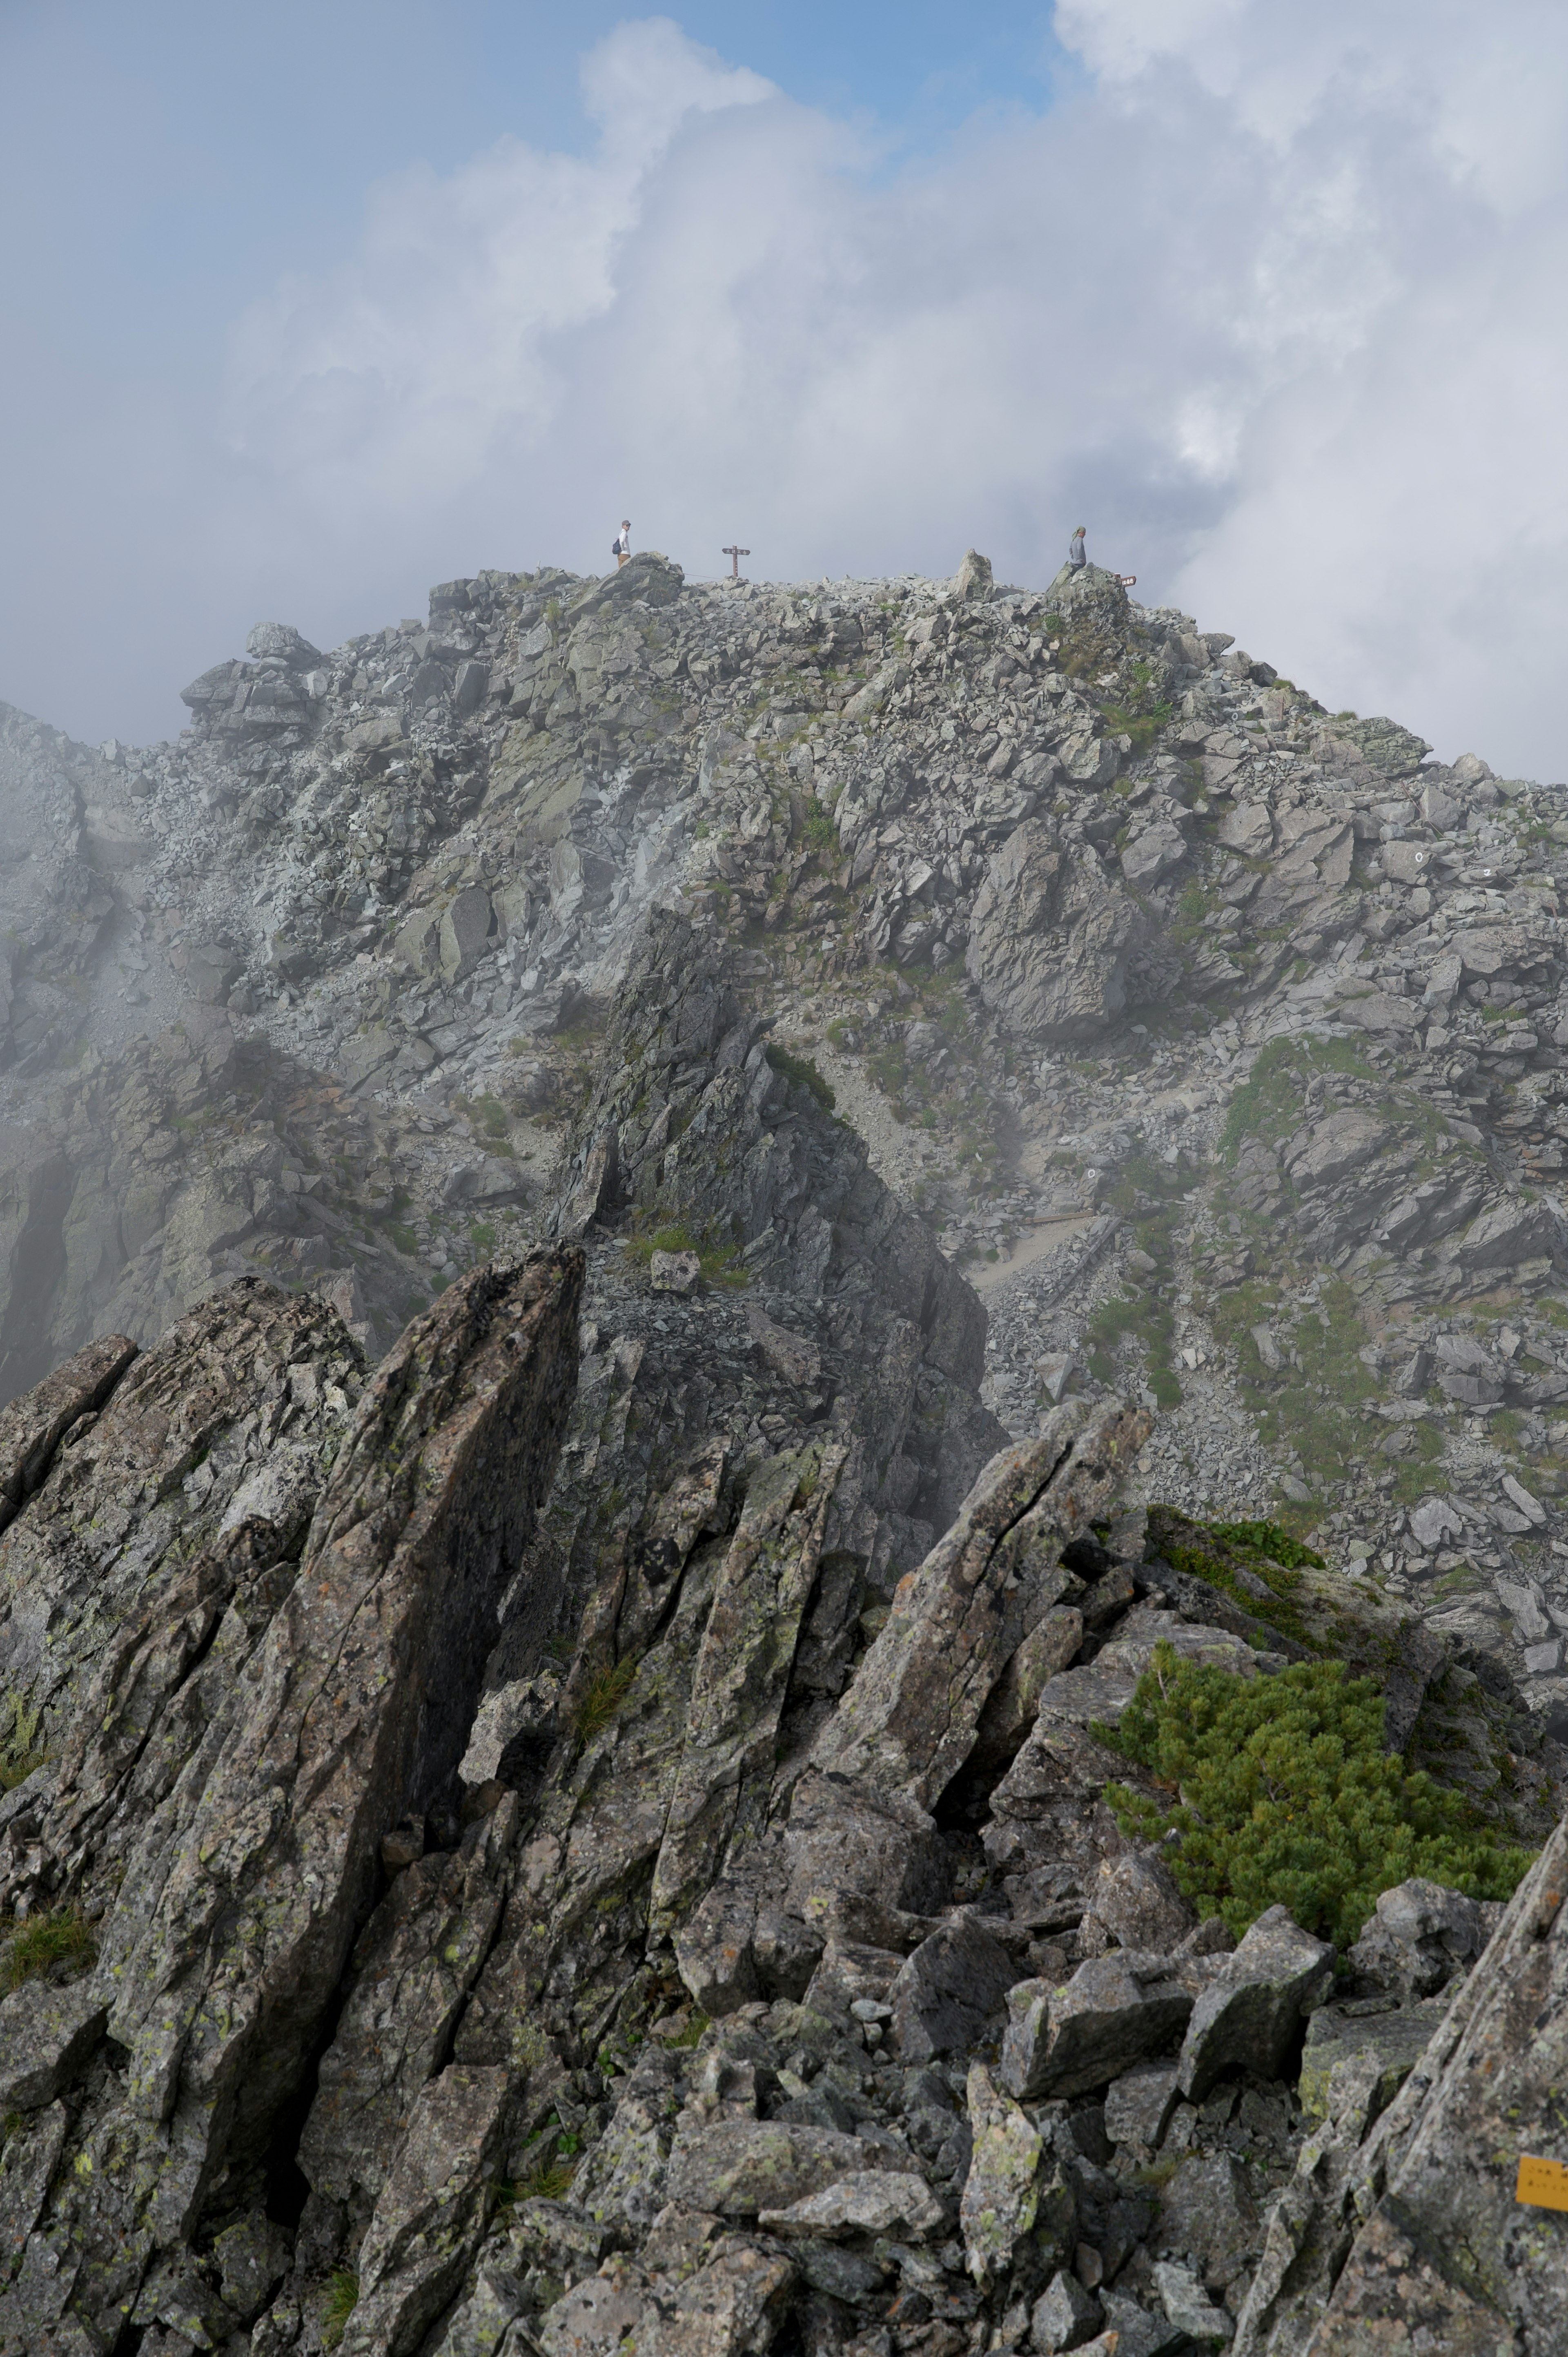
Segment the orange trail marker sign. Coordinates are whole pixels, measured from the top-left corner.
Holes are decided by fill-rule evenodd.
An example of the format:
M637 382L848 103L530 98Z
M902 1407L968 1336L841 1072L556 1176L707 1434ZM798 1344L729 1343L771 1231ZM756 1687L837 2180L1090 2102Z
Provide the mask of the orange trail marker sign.
M1568 2212L1568 2167L1552 2160L1530 2157L1520 2157L1515 2197L1518 2202Z

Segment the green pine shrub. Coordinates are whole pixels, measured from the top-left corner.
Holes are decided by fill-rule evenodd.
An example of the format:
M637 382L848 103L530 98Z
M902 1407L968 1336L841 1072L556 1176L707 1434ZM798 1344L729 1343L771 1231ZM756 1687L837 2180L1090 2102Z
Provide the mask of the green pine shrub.
M836 1105L836 1095L831 1085L810 1059L797 1056L780 1046L770 1043L764 1048L767 1060L773 1070L793 1085L805 1087L824 1111L832 1112Z
M1168 1862L1178 1885L1201 1919L1219 1914L1238 1939L1267 1908L1283 1902L1298 1924L1346 1950L1356 1942L1381 1891L1418 1875L1481 1900L1508 1899L1531 1861L1530 1852L1504 1844L1464 1800L1385 1750L1383 1698L1375 1680L1347 1678L1340 1662L1314 1661L1249 1679L1214 1665L1191 1663L1162 1642L1116 1729L1096 1727L1097 1738L1145 1770L1176 1797L1168 1810L1124 1784L1108 1786L1106 1797L1125 1835L1144 1841L1180 1835Z

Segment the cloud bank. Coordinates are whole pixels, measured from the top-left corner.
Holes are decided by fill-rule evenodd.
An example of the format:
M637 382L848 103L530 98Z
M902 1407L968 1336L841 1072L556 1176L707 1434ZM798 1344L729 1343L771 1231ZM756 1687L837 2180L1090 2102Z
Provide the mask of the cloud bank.
M700 575L738 534L758 576L950 571L972 543L1010 580L1044 582L1081 521L1095 552L1339 705L1393 711L1452 755L1474 746L1504 770L1568 774L1555 673L1568 618L1568 463L1561 426L1568 179L1568 19L1529 0L1354 8L1339 0L1061 0L1055 29L1082 71L1048 114L992 113L934 158L901 159L886 129L815 112L658 18L623 25L584 60L584 100L597 137L580 156L504 141L446 177L414 168L372 189L359 249L330 267L304 266L235 317L220 406L169 437L145 387L127 394L120 457L157 485L163 521L135 638L110 630L41 696L5 691L71 726L166 728L177 677L224 654L263 609L326 641L414 607L429 580L488 565L603 566L619 518ZM131 530L106 557L105 604L141 554ZM181 651L151 676L148 632Z

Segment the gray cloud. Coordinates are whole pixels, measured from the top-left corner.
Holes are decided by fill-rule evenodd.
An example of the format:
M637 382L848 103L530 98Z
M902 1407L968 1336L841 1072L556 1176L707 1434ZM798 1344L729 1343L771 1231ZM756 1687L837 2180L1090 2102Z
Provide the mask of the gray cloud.
M570 157L508 140L446 177L413 169L373 189L360 248L337 268L300 270L235 318L222 402L166 425L146 388L116 410L114 459L141 488L101 554L103 624L65 673L40 665L52 718L130 733L172 726L168 692L268 611L326 640L414 608L429 580L488 564L601 565L618 519L700 574L738 532L757 573L790 577L950 568L972 541L1011 579L1045 580L1079 520L1097 553L1262 653L1335 705L1393 709L1452 754L1473 743L1498 766L1550 776L1563 769L1552 662L1564 625L1564 462L1558 426L1568 27L1533 5L1359 9L1215 0L1070 0L1056 20L1086 79L1049 116L987 118L937 158L901 168L867 131L801 106L656 19L620 27L585 63L598 145ZM61 558L81 543L101 464L61 505Z

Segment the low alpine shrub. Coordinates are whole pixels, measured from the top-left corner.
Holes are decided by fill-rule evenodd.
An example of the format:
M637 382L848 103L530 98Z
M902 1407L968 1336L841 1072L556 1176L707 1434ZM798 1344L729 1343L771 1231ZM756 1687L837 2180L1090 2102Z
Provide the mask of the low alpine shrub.
M1112 1784L1105 1794L1124 1834L1146 1841L1179 1835L1167 1860L1178 1885L1201 1919L1219 1914L1238 1939L1268 1907L1283 1902L1298 1923L1345 1950L1354 1943L1382 1891L1416 1875L1480 1900L1507 1899L1530 1864L1530 1853L1503 1843L1466 1801L1384 1749L1384 1700L1374 1679L1347 1679L1340 1663L1315 1661L1251 1678L1182 1658L1162 1642L1117 1727L1096 1727L1097 1738L1143 1768L1176 1798L1168 1810L1125 1784Z

